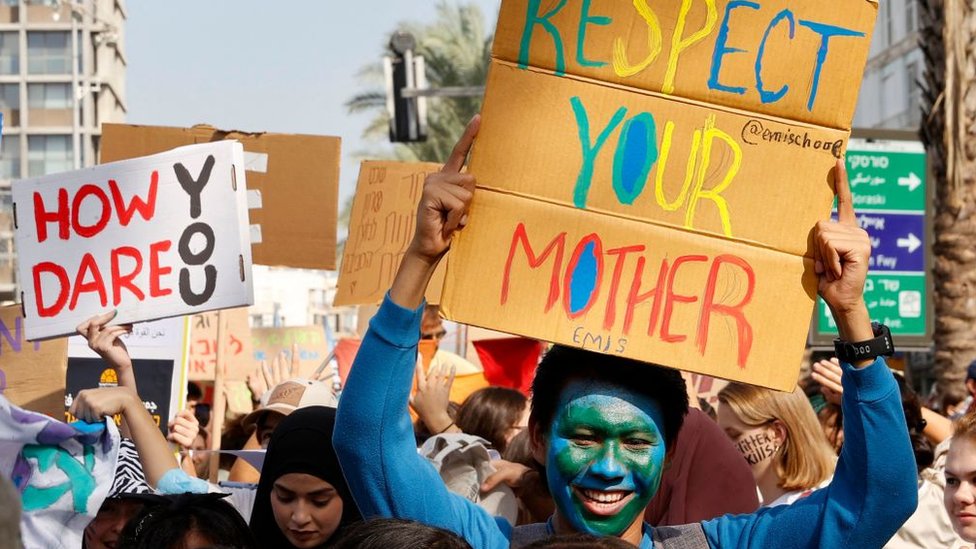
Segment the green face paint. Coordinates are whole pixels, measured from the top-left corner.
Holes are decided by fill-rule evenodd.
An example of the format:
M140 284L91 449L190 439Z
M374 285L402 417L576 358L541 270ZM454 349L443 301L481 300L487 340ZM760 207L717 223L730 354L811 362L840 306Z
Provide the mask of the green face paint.
M663 436L663 415L655 401L621 387L583 381L574 381L563 390L549 434L547 465L548 484L560 514L578 531L604 536L617 536L642 517L644 509L658 489L666 451Z

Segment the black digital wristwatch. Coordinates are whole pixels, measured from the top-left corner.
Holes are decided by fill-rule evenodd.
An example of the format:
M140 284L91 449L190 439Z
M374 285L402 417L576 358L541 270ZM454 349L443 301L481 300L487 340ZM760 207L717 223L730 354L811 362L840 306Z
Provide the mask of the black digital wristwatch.
M889 328L883 324L873 322L872 327L875 337L870 340L858 342L849 342L838 339L834 340L835 353L838 359L850 364L859 361L872 360L880 356L890 356L895 352Z

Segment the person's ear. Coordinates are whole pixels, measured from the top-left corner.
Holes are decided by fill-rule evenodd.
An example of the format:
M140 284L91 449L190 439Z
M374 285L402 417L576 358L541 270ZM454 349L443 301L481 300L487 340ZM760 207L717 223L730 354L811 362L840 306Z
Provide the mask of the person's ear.
M966 388L970 395L976 395L976 379L966 379L965 384Z
M528 427L530 432L530 442L533 459L541 466L545 466L547 453L548 437L544 434L539 426L532 422L531 421Z
M788 432L786 425L781 420L777 419L771 422L769 426L770 434L774 441L777 449L783 446L787 440Z

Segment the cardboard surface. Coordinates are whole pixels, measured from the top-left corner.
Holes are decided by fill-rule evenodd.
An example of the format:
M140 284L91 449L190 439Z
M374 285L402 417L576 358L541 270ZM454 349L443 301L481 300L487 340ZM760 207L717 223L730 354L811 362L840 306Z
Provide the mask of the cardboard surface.
M842 0L798 3L790 0L733 1L727 0L672 0L653 2L631 2L616 0L572 0L561 2L541 2L537 0L504 0L495 34L494 59L565 75L583 77L652 92L849 130L879 5L877 0Z
M454 246L442 308L453 319L506 330L515 334L533 334L554 342L612 354L621 354L691 371L783 389L795 383L817 286L811 260L717 238L706 238L632 220L609 217L601 220L597 232L590 212L568 207L559 207L482 189L461 246ZM493 238L480 240L477 247L467 245L468 232L483 218L492 220ZM482 276L454 276L454 264L478 263ZM501 258L489 270L485 258Z
M828 218L832 199L832 168L845 147L878 6L871 0L842 0L840 4L671 0L657 3L573 0L547 3L530 0L503 0L479 133L468 165L479 184L467 226L453 244L441 306L444 314L452 320L549 341L626 356L709 375L787 390L795 385L817 285L808 250L811 229L817 220Z
M68 343L66 338L27 342L20 305L0 307L0 393L15 405L59 419L63 418L65 379Z
M404 254L413 236L416 223L416 213L426 176L441 169L441 164L365 161L361 165L349 226L349 235L345 244L337 291L333 306L380 304L391 284ZM428 303L435 304L439 302L445 267L440 267L435 273L428 288L427 297Z
M230 141L184 147L157 155L66 173L16 181L12 186L16 223L15 233L28 339L72 334L78 324L97 313L117 308L115 323L131 323L253 303L243 149L239 143Z
M336 237L340 152L340 139L335 137L225 131L202 125L189 128L104 124L101 145L101 163L161 152L182 145L232 139L241 141L247 158L247 189L260 194L260 207L250 210L251 225L259 226L260 240L252 239L252 253L256 264L327 270L336 270Z
M329 355L329 350L325 335L324 326L308 326L304 327L256 328L250 330L253 349L254 364L264 360L270 365L274 357L284 351L286 358L285 369L290 364L293 345L297 345L299 364L298 371L292 373L294 377L301 377L310 378L316 370Z
M225 347L222 357L227 366L225 381L242 381L255 369L248 317L248 308L236 308L223 311L226 323ZM211 381L215 379L217 352L217 312L208 312L192 316L190 320L190 354L188 379L192 381Z

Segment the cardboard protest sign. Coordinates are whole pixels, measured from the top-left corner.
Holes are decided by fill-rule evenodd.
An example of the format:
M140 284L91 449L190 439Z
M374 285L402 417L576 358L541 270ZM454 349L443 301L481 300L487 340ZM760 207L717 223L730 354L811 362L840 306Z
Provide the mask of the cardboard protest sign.
M135 324L132 333L121 336L132 359L134 374L139 395L145 406L162 432L166 435L168 422L186 405L186 394L188 355L190 337L189 322L187 316ZM68 361L66 383L61 409L67 422L75 420L67 411L80 390L93 388L118 386L117 372L108 366L88 345L84 338L76 335L68 338ZM121 416L115 416L116 423L121 424Z
M14 405L59 419L62 418L67 358L67 339L61 338L43 341L28 342L24 329L24 322L19 305L0 307L0 393Z
M340 139L336 137L224 131L205 125L183 128L113 124L102 124L101 159L103 163L158 153L179 146L230 139L240 141L244 147L249 199L253 259L256 264L327 270L336 270L339 168L340 160Z
M117 309L116 323L137 322L253 303L243 151L239 143L221 142L176 149L168 153L76 171L13 182L13 192L20 280L25 281L23 296L28 339L71 334L83 320L108 309Z
M350 218L348 239L345 244L337 291L333 302L335 306L379 304L390 287L403 256L413 236L416 223L417 206L421 197L426 176L441 169L440 164L366 161L362 163ZM427 294L427 303L438 304L443 283L443 266L433 275Z
M311 377L316 370L329 355L329 348L323 326L309 326L305 327L251 328L251 334L254 362L266 361L270 365L274 357L280 353L284 352L290 364L293 345L297 345L298 359L298 371L294 372L295 377Z
M255 368L248 317L248 310L244 308L223 310L227 323L226 344L222 357L227 367L225 381L242 381ZM217 311L193 315L190 321L191 333L189 375L191 381L214 381L217 353Z
M22 512L20 530L24 547L41 547L58 548L81 547L84 528L95 516L113 485L120 445L119 432L112 423L70 425L37 413L20 409L0 395L0 474L11 480L21 497Z
M673 0L649 5L609 0L573 0L545 5L531 0L502 0L480 131L468 167L479 183L466 229L454 240L441 309L452 320L780 389L795 385L816 289L808 238L815 221L828 218L833 195L832 167L845 148L877 8L874 0L844 0L832 3L758 2Z

